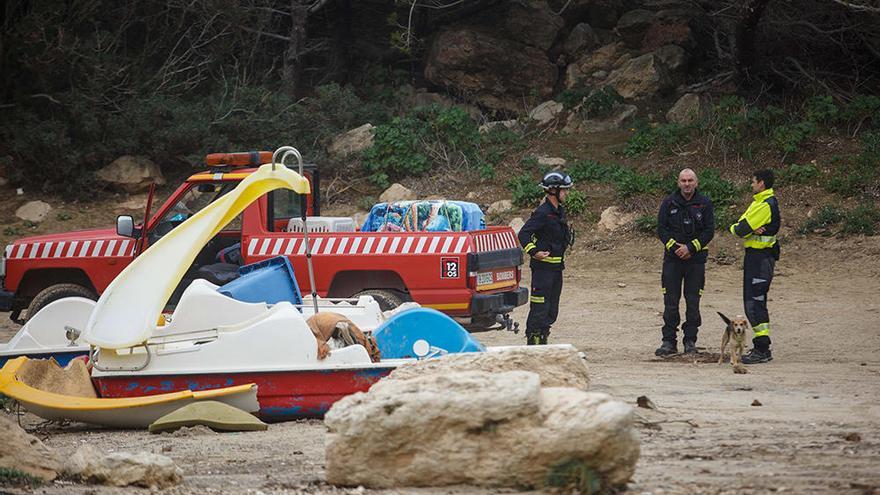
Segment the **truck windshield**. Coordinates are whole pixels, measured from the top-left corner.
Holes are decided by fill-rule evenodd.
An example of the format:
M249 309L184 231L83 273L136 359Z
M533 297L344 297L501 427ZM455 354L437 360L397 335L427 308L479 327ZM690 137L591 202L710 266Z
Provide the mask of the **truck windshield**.
M149 234L151 244L169 232L189 218L234 188L238 184L231 182L221 182L207 183L191 184L172 207L168 209ZM241 225L240 215L223 230L241 230Z

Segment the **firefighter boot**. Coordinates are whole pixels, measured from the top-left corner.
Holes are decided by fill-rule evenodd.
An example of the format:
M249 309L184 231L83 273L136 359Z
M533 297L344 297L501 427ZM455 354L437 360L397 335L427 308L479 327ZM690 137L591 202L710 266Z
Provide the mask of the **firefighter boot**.
M678 353L677 348L677 344L672 341L663 341L660 347L655 350L655 356L664 357L673 355Z
M687 354L696 354L697 350L696 345L694 341L684 341L684 353Z
M753 364L766 363L772 360L772 354L769 348L767 349L761 349L754 347L747 354L743 355L741 360L743 364Z
M549 334L549 330L545 330L541 335L540 344L543 345L547 345L548 343Z
M542 343L542 336L539 334L527 334L526 339L527 337L527 345L541 345Z

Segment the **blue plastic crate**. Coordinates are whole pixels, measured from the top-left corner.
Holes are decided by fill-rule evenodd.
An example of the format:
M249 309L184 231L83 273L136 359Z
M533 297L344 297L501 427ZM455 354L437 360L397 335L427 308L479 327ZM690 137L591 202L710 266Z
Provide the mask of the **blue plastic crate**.
M288 258L284 256L280 256L239 267L240 277L218 288L219 292L240 301L253 303L264 302L270 304L275 304L282 301L287 301L295 305L302 305L302 296Z

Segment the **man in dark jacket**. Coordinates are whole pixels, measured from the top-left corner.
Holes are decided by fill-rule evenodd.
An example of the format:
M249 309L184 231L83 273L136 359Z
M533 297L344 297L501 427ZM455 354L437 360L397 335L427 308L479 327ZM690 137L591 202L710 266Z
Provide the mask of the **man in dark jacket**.
M562 272L564 268L564 252L571 242L571 233L567 223L563 203L568 191L573 185L571 177L560 171L553 171L546 174L540 183L546 194L544 202L534 211L529 219L519 231L518 238L525 253L531 258L530 265L532 276L530 299L530 309L526 326L527 345L547 344L551 326L557 319L560 295L562 290Z
M696 353L696 342L701 319L699 305L705 281L705 265L707 257L707 246L714 236L715 224L713 206L709 199L697 191L698 180L694 170L685 169L680 172L677 183L679 190L666 197L661 204L658 216L658 235L665 248L661 280L664 297L664 324L662 330L662 344L654 353L658 356L666 356L678 353L676 333L680 322L679 304L683 284L686 306L686 320L682 326L684 353Z

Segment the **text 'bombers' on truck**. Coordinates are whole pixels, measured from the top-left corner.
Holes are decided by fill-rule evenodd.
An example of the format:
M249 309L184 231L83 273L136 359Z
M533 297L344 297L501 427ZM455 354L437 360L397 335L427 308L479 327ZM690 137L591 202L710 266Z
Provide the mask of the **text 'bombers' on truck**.
M203 249L170 300L172 306L184 288L195 278L205 278L219 284L224 270L235 272L238 264L248 264L281 255L289 257L303 292L311 292L307 272L301 212L306 209L317 295L330 298L372 295L384 311L410 300L441 311L474 328L487 328L497 323L510 328L509 313L528 299L527 289L519 287L523 256L512 228L491 226L481 230L444 232L360 232L350 217L320 217L319 170L313 165L307 165L304 171L312 186L312 194L303 196L288 190L277 190L261 197L221 231ZM151 215L152 189L142 224L135 225L131 216L119 216L116 229L88 230L23 238L6 247L0 262L0 311L11 311L10 318L18 323L56 299L73 296L95 299L134 258L196 212L235 187L259 165L271 161L272 152L209 154L206 161L209 170L192 175Z

